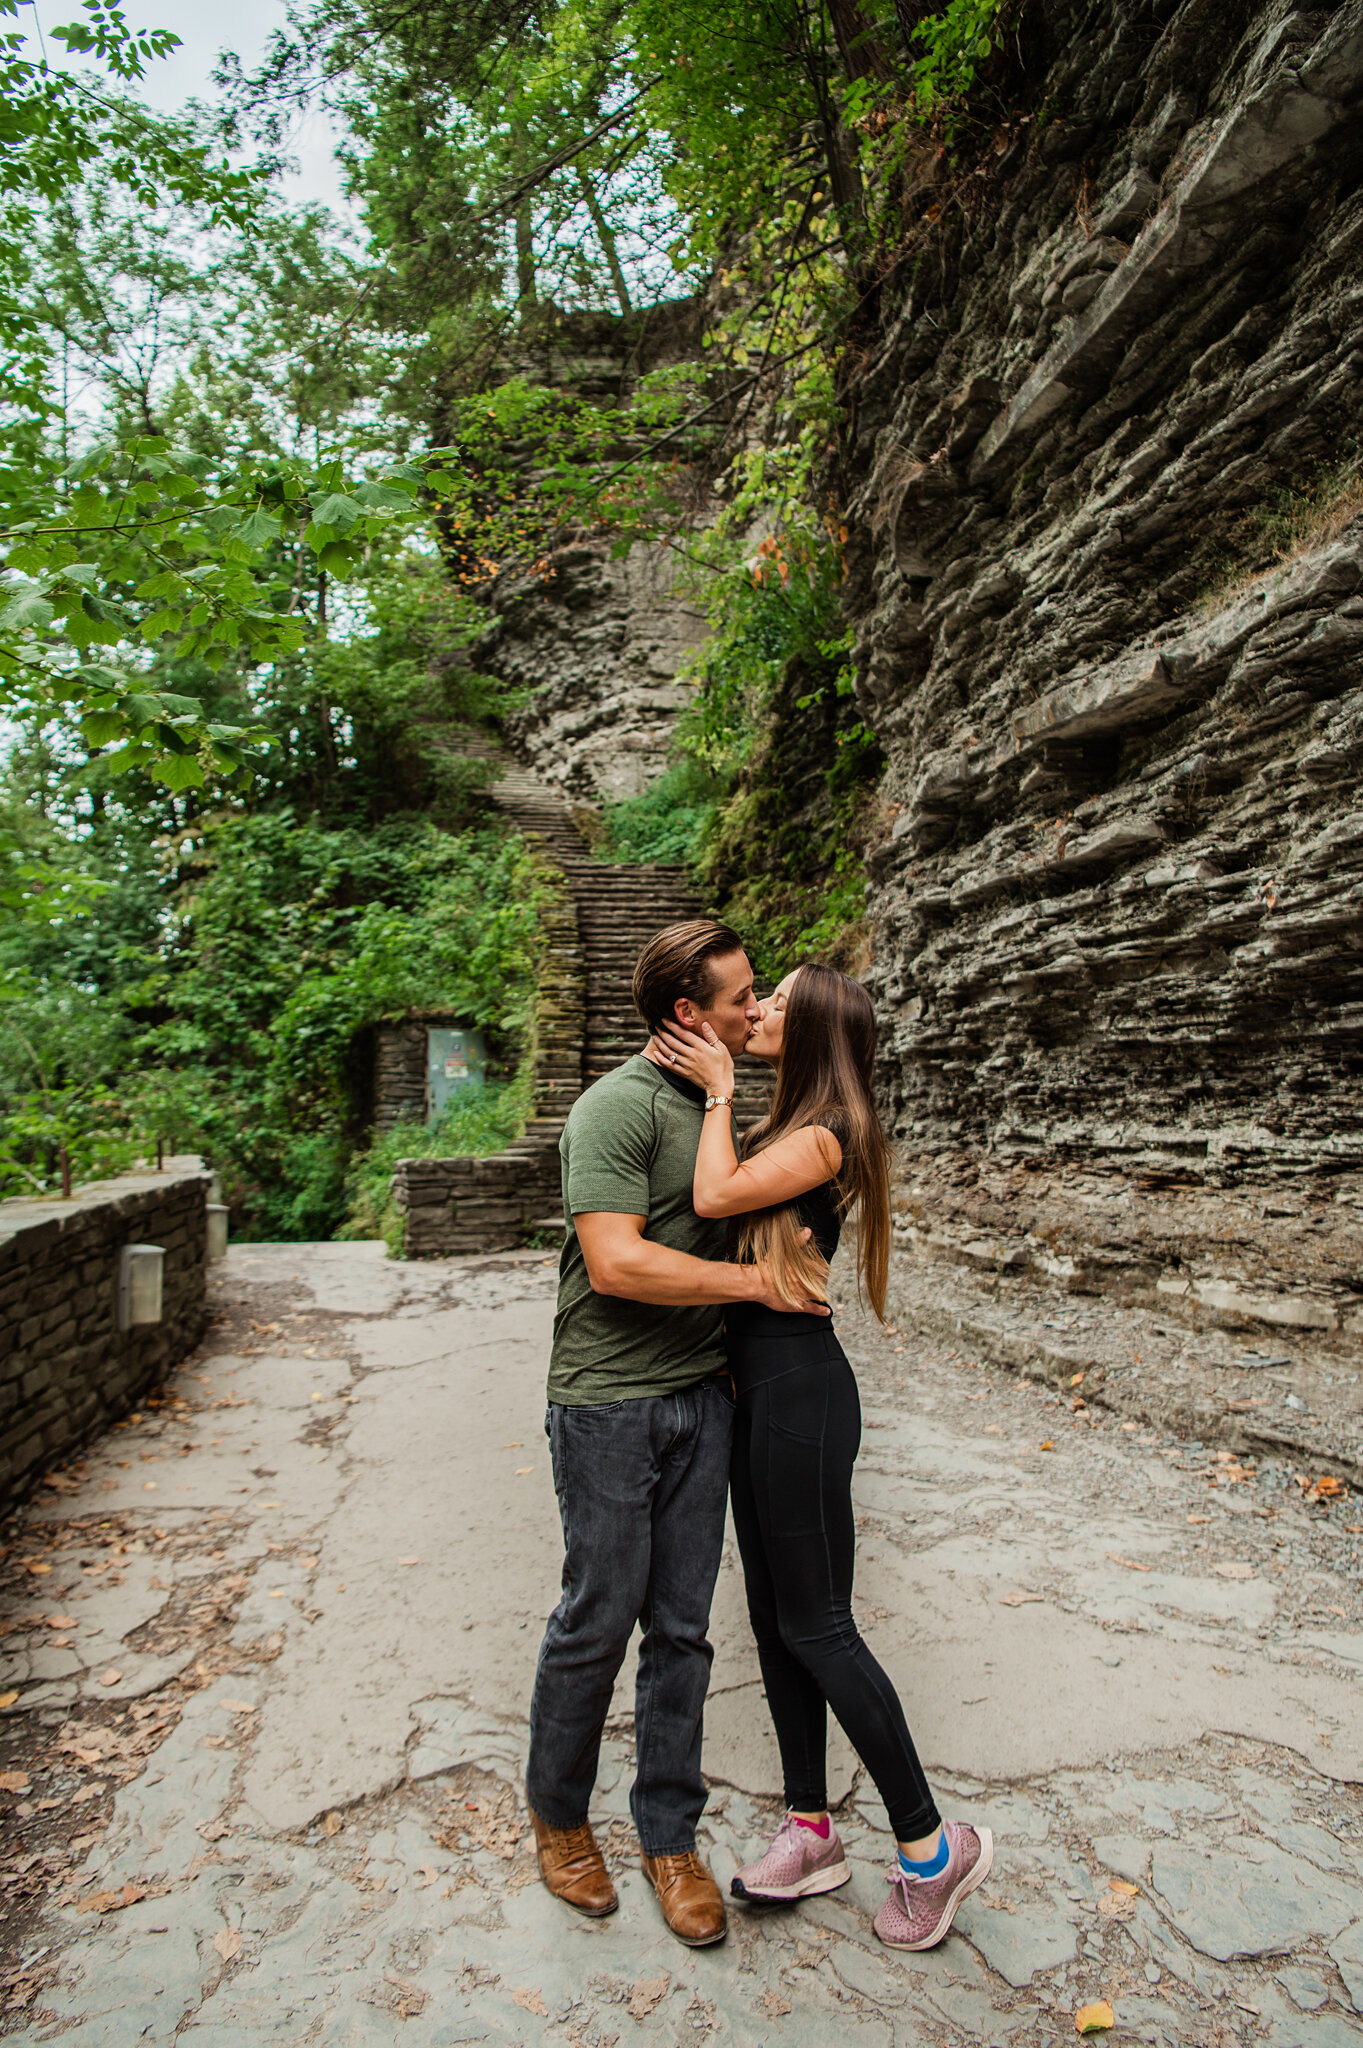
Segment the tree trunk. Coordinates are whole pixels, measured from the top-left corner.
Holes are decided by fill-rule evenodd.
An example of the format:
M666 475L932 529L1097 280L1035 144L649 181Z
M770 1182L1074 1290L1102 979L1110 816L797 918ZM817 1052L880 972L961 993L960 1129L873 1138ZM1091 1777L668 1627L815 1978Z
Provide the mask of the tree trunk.
M851 80L867 76L883 81L893 76L891 64L881 44L868 29L857 0L829 0L830 20L847 75Z
M605 258L621 313L626 317L633 311L626 279L620 262L615 238L586 171L578 164L577 173L581 192Z

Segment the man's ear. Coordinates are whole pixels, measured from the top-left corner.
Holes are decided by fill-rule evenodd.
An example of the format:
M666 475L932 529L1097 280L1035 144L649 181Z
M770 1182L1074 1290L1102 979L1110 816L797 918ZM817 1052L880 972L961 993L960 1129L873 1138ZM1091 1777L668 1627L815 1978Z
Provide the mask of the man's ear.
M676 1022L686 1029L695 1030L698 1024L698 1013L694 1004L689 998L682 997L675 1000L673 1013Z

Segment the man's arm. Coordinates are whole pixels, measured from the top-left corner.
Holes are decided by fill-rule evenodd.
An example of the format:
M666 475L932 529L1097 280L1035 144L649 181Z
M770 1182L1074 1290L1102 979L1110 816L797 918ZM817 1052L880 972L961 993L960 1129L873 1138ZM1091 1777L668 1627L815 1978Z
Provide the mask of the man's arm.
M588 1211L573 1216L591 1287L595 1293L664 1306L712 1306L744 1301L791 1313L793 1307L775 1292L765 1266L705 1260L644 1239L645 1216ZM811 1298L803 1306L803 1312L828 1316L828 1305Z

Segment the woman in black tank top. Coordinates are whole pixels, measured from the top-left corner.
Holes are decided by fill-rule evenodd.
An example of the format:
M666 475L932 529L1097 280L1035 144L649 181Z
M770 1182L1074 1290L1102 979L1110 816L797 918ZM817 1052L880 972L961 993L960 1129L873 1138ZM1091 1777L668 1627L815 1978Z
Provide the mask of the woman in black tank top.
M851 1609L856 1538L850 1485L862 1427L856 1381L827 1313L827 1273L846 1214L857 1211L857 1288L884 1320L889 1241L888 1149L872 1101L876 1021L870 999L860 983L811 963L786 976L766 1005L745 1050L778 1067L772 1110L735 1153L730 1130L733 1060L715 1036L665 1030L657 1043L679 1072L708 1090L692 1195L698 1215L729 1218L734 1257L762 1261L786 1310L744 1302L725 1312L728 1350L736 1397L731 1499L764 1684L780 1747L789 1812L767 1851L733 1878L734 1895L751 1900L792 1900L835 1889L851 1874L826 1806L826 1714L831 1706L883 1798L900 1853L874 1930L889 1946L918 1950L943 1940L961 1901L983 1881L993 1860L990 1831L940 1819L893 1685L859 1634Z

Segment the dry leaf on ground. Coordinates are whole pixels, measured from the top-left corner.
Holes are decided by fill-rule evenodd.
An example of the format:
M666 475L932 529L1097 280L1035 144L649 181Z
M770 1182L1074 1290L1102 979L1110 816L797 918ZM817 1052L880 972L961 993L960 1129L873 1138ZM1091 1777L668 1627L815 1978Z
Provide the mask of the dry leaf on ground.
M43 1561L29 1560L24 1568L31 1574L38 1575L50 1573L53 1568L51 1564Z
M110 1668L101 1675L99 1683L106 1687L110 1687L120 1682L123 1674L117 1670Z
M15 1793L25 1793L30 1788L30 1779L23 1770L7 1770L0 1773L0 1791Z
M770 1988L764 1992L762 2004L764 2012L769 2016L776 2017L787 2015L793 2010L790 2001Z
M414 1881L415 1888L422 1889L427 1888L437 1881L439 1874L435 1866L428 1863L419 1867L416 1873Z
M78 1913L94 1911L102 1915L117 1910L121 1910L149 1896L148 1888L127 1882L118 1890L109 1889L95 1892L79 1902L76 1908ZM163 1896L169 1887L159 1888L152 1896Z
M1306 1489L1304 1497L1309 1502L1341 1497L1347 1495L1347 1488L1344 1482L1334 1475L1326 1474L1319 1477Z
M1115 1877L1109 1880L1109 1888L1112 1893L1131 1898L1139 1896L1140 1886Z
M537 1988L521 1988L513 1991L512 1996L514 2004L540 2017L548 2017L548 2011L543 1999L541 1991Z
M329 1837L333 1837L341 1831L344 1825L343 1817L339 1812L332 1810L325 1815L322 1821L323 1832Z
M233 1959L240 1953L242 1946L242 1934L237 1928L224 1927L215 1936L212 1944L215 1950L225 1962Z
M415 1555L400 1557L397 1561L400 1567L409 1567L417 1565L420 1561L419 1557Z
M664 1972L658 1976L638 1979L633 1983L628 2009L632 2018L642 2019L650 2015L666 1995L670 1985L670 1974Z
M1054 1440L1047 1439L1039 1445L1039 1449L1043 1451L1050 1451L1055 1449Z
M1015 1607L1025 1604L1043 1602L1045 1597L1039 1593L1016 1591L1000 1597L999 1604Z
M1153 1569L1150 1565L1134 1560L1129 1559L1117 1553L1104 1553L1108 1560L1115 1562L1124 1568L1142 1573L1150 1573Z
M10 1689L0 1694L0 1710L6 1709L13 1705L19 1698L18 1689Z
M1080 2008L1075 2015L1075 2029L1082 2036L1112 2029L1115 2025L1115 2017L1112 2006L1107 2001L1097 2001Z

